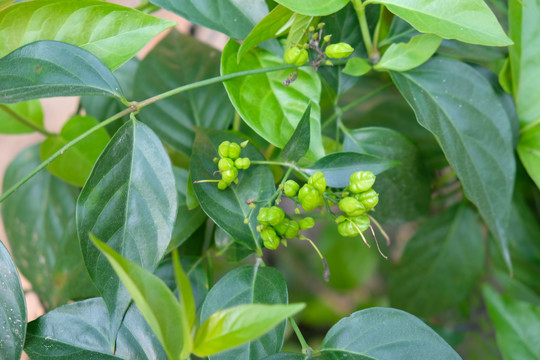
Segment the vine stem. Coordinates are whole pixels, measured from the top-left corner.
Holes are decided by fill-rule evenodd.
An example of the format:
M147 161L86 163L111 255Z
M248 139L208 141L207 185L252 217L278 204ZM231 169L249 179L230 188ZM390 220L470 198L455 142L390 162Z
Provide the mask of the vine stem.
M0 203L2 202L36 174L69 149L93 133L128 114L137 113L143 108L153 103L171 96L190 90L210 85L221 82L240 77L277 71L296 68L297 66L293 64L283 64L278 66L242 71L215 77L179 87L157 95L140 102L132 102L131 106L101 122L76 138L69 142L39 165L0 196Z
M365 12L365 4L362 3L362 0L353 0L353 5L357 15L363 39L369 58L372 59L378 58L378 51L374 47L372 42L370 33Z
M22 124L46 136L56 136L57 134L52 133L34 123L25 117L12 110L11 108L6 105L0 104L0 110L4 112L17 121Z
M302 347L302 353L304 354L308 354L308 352L312 352L313 350L307 343L305 339L293 317L289 317L289 321Z

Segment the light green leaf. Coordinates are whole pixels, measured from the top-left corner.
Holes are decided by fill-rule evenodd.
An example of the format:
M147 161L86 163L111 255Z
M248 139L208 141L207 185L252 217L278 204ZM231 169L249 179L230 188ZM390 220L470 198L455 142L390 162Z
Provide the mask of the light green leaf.
M98 58L109 68L114 70L136 54L150 40L164 30L175 25L175 22L154 17L130 8L102 1L92 0L65 1L60 0L42 0L17 3L0 13L0 38L5 40L0 43L0 58L16 49L30 43L42 40L54 40L68 43L79 47L92 53Z
M302 310L306 304L275 305L253 304L245 304L219 311L213 314L200 326L195 335L193 352L198 356L207 356L221 352L262 336L283 321Z
M67 182L77 186L82 187L86 181L97 159L109 141L109 135L105 129L99 129L63 153L61 157L52 162L47 168L54 175ZM40 156L43 161L59 150L69 142L93 127L99 123L93 117L76 115L67 121L58 136L53 136L49 137L41 144L40 151Z
M424 34L415 36L407 43L391 44L380 60L374 67L375 69L380 70L406 71L421 65L431 57L436 51L442 40L439 36L431 34Z
M353 76L361 76L367 73L371 70L371 66L368 61L365 60L361 58L355 57L349 59L348 60L344 69L343 68L343 73Z
M311 102L304 113L293 134L283 149L281 155L285 160L295 162L299 160L306 154L309 149L310 141L310 122Z
M195 324L196 308L193 293L191 286L190 281L183 269L178 255L178 251L175 249L172 254L174 275L176 284L179 292L180 302L184 316L186 317L186 327L188 331L188 335Z
M4 359L20 359L23 348L26 334L26 320L27 316L25 298L16 267L7 249L0 240L0 277L2 285L0 289L0 357Z
M332 360L344 359L361 360L367 359L376 360L398 359L403 360L435 359L442 360L456 360L462 358L438 335L433 330L420 320L412 315L399 310L388 308L371 308L354 313L350 316L342 319L330 329L323 341L321 347L321 352L325 359Z
M456 0L452 1L442 0L367 0L364 5L375 3L385 5L388 10L408 22L419 31L425 33L432 33L446 39L454 39L474 44L493 46L507 46L512 44L512 40L506 35L492 12L483 0Z
M21 117L35 125L35 127L43 128L43 114L41 105L39 100L31 100L10 105L0 106L0 133L5 134L17 134L30 133L36 131L31 127L26 126L15 118Z
M489 314L495 328L497 343L502 354L505 360L522 360L535 359L540 357L540 342L537 341L540 336L540 306L538 306L501 296L495 292L492 288L486 285L483 289L484 297Z
M517 151L523 165L532 179L536 184L539 189L540 187L540 126L537 126L524 132L521 136L518 144Z
M2 10L6 8L12 4L14 0L0 0L0 10Z
M131 295L135 303L152 330L164 348L170 359L186 358L191 352L192 345L187 315L175 296L169 288L155 275L138 265L124 258L105 243L90 234L90 236L94 244L107 259L120 279Z
M485 250L481 224L476 213L466 205L462 204L454 206L436 217L423 224L408 242L398 266L392 271L389 286L392 305L425 318L436 315L442 311L456 305L468 296L482 274L484 266Z
M306 32L311 25L315 25L318 21L319 17L309 16L295 13L291 19L292 23L291 23L285 45L285 49L288 49L299 44L304 44L309 40L306 35Z
M318 16L329 15L338 11L346 5L351 0L276 0L276 2L298 13L306 15Z
M507 226L515 176L515 164L509 115L488 81L478 72L462 62L438 57L429 61L420 67L403 73L391 72L392 77L398 88L415 112L418 122L436 136L450 164L456 172L463 185L466 196L476 205L491 231L499 241L508 266L511 267L507 244Z
M290 85L286 87L282 83L288 76L289 72L274 72L255 75L230 80L223 83L234 106L247 124L258 134L266 140L280 148L284 147L292 135L310 101L312 105L310 121L311 137L310 150L306 156L313 161L323 156L322 149L323 149L320 128L320 112L319 101L321 89L320 81L316 73L310 68L298 68L298 78ZM263 50L255 49L245 54L240 64L237 64L236 57L239 47L235 41L229 41L224 49L221 66L223 74L278 65L282 64L283 60Z

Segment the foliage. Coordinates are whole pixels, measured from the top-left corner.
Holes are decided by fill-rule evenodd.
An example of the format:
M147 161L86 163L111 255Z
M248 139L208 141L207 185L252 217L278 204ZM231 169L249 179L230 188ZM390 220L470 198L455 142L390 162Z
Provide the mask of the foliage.
M15 157L5 173L1 213L14 257L0 244L0 358L18 359L23 350L33 359L209 359L213 360L362 359L530 359L539 357L540 309L540 191L540 97L538 1L305 0L149 0L134 8L98 1L33 0L12 2L0 0L0 134L42 133L44 140ZM173 29L140 61L133 57L149 40L175 24L150 14L162 8L230 37L222 52ZM57 134L46 129L39 98L80 95L80 107ZM26 305L15 265L31 283L48 313L26 324ZM290 325L300 345L285 331Z

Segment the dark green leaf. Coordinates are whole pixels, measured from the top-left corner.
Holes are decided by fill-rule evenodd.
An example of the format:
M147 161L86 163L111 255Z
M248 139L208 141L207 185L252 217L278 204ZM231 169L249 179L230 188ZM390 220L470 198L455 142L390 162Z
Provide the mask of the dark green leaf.
M302 158L306 154L309 149L310 141L310 122L311 102L304 113L293 134L283 149L281 154L284 159L288 161L296 162Z
M186 155L190 155L195 135L194 126L200 126L221 129L227 129L234 115L234 110L222 85L218 83L204 88L192 90L161 100L143 109L138 117L147 124L166 142L177 150ZM220 52L189 36L173 31L156 46L141 62L137 71L134 95L136 99L144 99L177 87L219 75L219 66Z
M246 201L254 199L267 199L275 192L275 186L270 168L265 165L252 165L249 169L239 171L239 184L233 184L225 190L219 190L216 183L194 183L194 190L202 209L216 224L224 230L238 243L251 250L260 249L260 235L256 230L258 209L252 210L249 224L245 224L244 220L251 211ZM219 169L212 159L218 156L218 148L220 143L224 141L231 141L239 143L245 140L229 133L208 129L198 129L194 145L190 171L193 181L207 180L209 179L216 180L220 178L219 174L213 175ZM265 159L253 145L249 144L246 148L242 150L241 157L247 157L254 161L261 161Z
M211 289L204 303L201 313L201 323L211 316L211 314L224 309L243 304L288 304L287 286L283 277L276 269L269 267L263 267L243 266L228 273ZM268 333L260 338L221 354L210 356L214 360L230 359L243 360L257 360L280 351L283 343L286 325L284 321Z
M379 193L379 202L376 208L376 219L385 223L397 223L417 220L418 218L428 214L431 195L429 179L426 174L420 155L416 146L409 138L391 129L378 127L365 127L348 132L351 136L345 136L343 144L343 151L353 151L399 161L399 165L379 175L374 185L374 189Z
M307 157L314 161L323 155L323 151L320 129L320 112L319 101L321 89L320 81L313 69L309 68L299 68L297 78L293 83L286 87L281 83L288 78L289 72L274 72L248 76L230 80L224 83L230 98L233 104L246 123L262 137L279 148L283 148L291 137L307 106L311 101L312 107L310 122L311 137L310 148ZM283 64L283 60L263 50L255 49L245 54L240 64L238 64L236 55L240 45L230 40L223 51L221 68L223 74Z
M35 131L34 129L23 124L15 119L15 116L18 115L29 121L38 127L43 128L43 114L41 105L39 100L29 100L31 101L22 102L11 105L4 105L9 109L6 109L2 106L0 106L0 133L5 134L14 134L31 133ZM16 114L14 117L12 112Z
M162 31L176 24L175 22L150 16L130 8L102 1L90 0L67 1L59 0L43 0L17 3L0 13L0 38L10 40L0 42L0 58L16 49L30 43L42 40L55 40L65 42L79 47L90 52L100 59L109 68L114 70L136 54L149 41ZM64 50L57 50L57 57L61 58L60 54L64 54Z
M523 132L518 144L517 150L522 163L530 176L536 184L539 189L540 187L540 125Z
M344 318L331 328L321 344L321 351L326 359L336 360L345 358L357 360L383 360L398 359L403 360L436 359L440 360L453 359L461 359L459 355L438 335L430 328L417 318L405 312L389 308L371 308L354 313L349 317Z
M171 235L177 208L176 193L173 174L169 159L158 137L145 125L132 119L116 133L98 160L77 201L77 227L84 259L90 275L106 302L111 318L111 331L108 336L113 337L129 304L131 297L122 285L104 256L94 247L88 235L90 233L101 239L123 256L150 271L154 271L166 251Z
M68 301L98 295L96 290L89 278L80 252L75 223L75 206L78 190L57 179L46 171L41 171L2 204L2 215L8 239L12 239L11 246L15 260L20 271L30 282L46 309L53 308ZM40 164L38 145L21 152L9 166L4 177L4 192Z
M376 175L399 164L398 161L387 159L380 157L352 152L341 152L328 155L322 158L313 164L303 170L311 175L319 171L324 173L328 186L333 187L346 187L349 182L349 178L351 174L357 171L370 171Z
M515 176L515 161L513 153L510 119L501 102L486 79L466 64L450 59L437 58L429 61L420 67L404 73L392 73L392 78L403 95L415 111L418 122L436 136L450 164L456 172L462 183L467 196L478 208L489 228L500 241L508 266L511 267L507 245L507 224Z
M63 155L50 164L47 168L52 174L67 182L77 186L82 187L86 181L97 159L109 141L109 136L105 129L99 129L63 153ZM40 156L43 161L48 158L68 143L98 124L97 120L91 117L76 115L67 121L64 125L59 135L49 137L41 144L40 151Z
M336 12L345 6L350 0L276 0L276 2L300 14L316 16L328 15Z
M24 351L34 360L58 359L63 360L108 360L119 359L134 360L163 359L167 356L159 342L135 305L130 306L119 331L116 346L115 355L112 355L106 335L109 329L107 309L101 298L95 298L66 305L58 308L29 323Z
M301 354L293 353L278 353L265 358L263 359L266 360L305 360L306 356Z
M484 297L490 317L495 327L497 343L502 354L505 360L522 360L535 359L540 356L540 344L537 339L540 333L540 306L518 301L498 295L491 287L485 286L483 290Z
M439 36L431 34L424 34L415 36L407 43L391 44L390 46L385 52L378 63L374 65L374 68L378 70L385 70L404 71L412 69L422 64L430 58L436 51L442 40Z
M422 225L408 243L398 266L393 270L389 286L392 305L422 317L430 317L457 304L468 296L482 274L483 270L485 251L481 224L478 220L477 214L466 205L456 205Z
M7 249L0 240L0 277L2 286L0 288L0 357L4 359L20 359L23 348L26 334L26 320L27 316L25 298L17 270Z
M252 251L246 247L234 241L235 240L228 235L225 231L218 227L215 231L214 236L214 242L220 254L223 254L225 258L229 261L233 262L237 262L243 259L252 254Z
M122 99L123 97L120 86L108 68L96 57L87 51L72 45L56 41L39 41L25 46L0 59L0 103L14 103L37 98L63 96L88 95L103 95Z

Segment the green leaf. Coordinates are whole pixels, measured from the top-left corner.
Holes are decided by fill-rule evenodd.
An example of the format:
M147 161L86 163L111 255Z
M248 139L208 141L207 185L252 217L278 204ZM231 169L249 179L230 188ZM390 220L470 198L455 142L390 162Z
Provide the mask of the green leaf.
M191 341L189 321L186 313L171 290L156 276L142 267L124 258L106 244L90 234L90 236L94 244L107 259L120 279L131 295L135 303L157 338L163 346L170 359L176 359L185 358L191 353L192 345Z
M159 138L145 125L137 121L133 120L125 124L113 137L98 160L79 197L77 204L77 227L83 255L89 274L104 298L110 313L111 326L109 335L112 340L131 299L105 258L92 244L88 235L90 232L108 244L123 256L150 271L154 271L165 253L170 240L177 209L176 189L170 161Z
M206 356L216 354L262 336L283 321L302 310L306 304L274 305L252 304L245 304L219 311L211 315L200 327L195 334L194 343L194 353L199 356Z
M243 266L228 273L214 285L208 294L201 311L201 322L206 321L212 314L225 309L244 304L288 304L288 292L286 283L280 272L271 267ZM280 351L282 346L285 333L286 323L284 322L275 327L267 334L246 344L218 355L211 356L212 360L234 359L239 360L257 360Z
M514 46L509 47L509 55L512 78L512 83L513 93L517 107L520 124L522 127L532 123L540 119L540 103L537 90L540 82L540 22L537 21L540 16L540 3L535 0L524 0L520 1L512 1L508 3L509 11L508 15L510 36L514 42Z
M399 264L392 272L389 286L392 305L419 316L427 318L458 304L468 296L476 284L483 272L485 253L484 242L482 232L482 225L478 220L477 214L466 205L462 203L446 210L441 214L425 223L421 226L407 244Z
M188 184L192 183L189 179L187 170L179 168L173 167L173 171L175 179L178 203L178 208L176 220L174 224L171 241L169 245L168 250L179 247L181 245L204 223L207 218L200 206L190 210L187 203L187 193Z
M188 277L184 271L180 262L177 249L175 249L172 254L173 262L173 267L175 280L179 292L180 304L182 308L182 312L186 319L186 329L188 330L187 335L192 330L195 323L196 309L193 293L191 286L190 281Z
M320 128L320 112L319 101L321 89L320 81L316 73L310 68L298 68L298 78L290 85L286 87L281 83L290 75L286 72L276 72L254 75L230 80L224 83L226 89L233 104L246 123L259 135L279 148L283 148L291 137L306 108L311 100L312 106L310 121L311 137L310 148L307 157L314 161L323 155L323 150ZM229 41L224 49L221 66L223 74L278 65L282 64L283 60L263 50L255 49L245 54L240 64L237 64L236 57L239 47L235 41Z
M281 155L285 160L289 161L296 162L302 158L306 154L309 149L310 141L310 122L311 102L306 109L293 134L283 149Z
M415 111L418 122L436 136L449 162L461 181L466 195L478 208L487 225L500 242L508 266L511 267L507 244L507 224L515 176L515 162L513 151L510 120L500 100L487 80L470 66L454 60L438 58L429 61L420 67L405 73L391 73L393 79L402 94Z
M0 0L0 10L2 10L8 7L12 4L14 0Z
M23 348L26 334L26 320L27 316L25 298L16 267L7 249L0 240L0 277L2 285L0 288L0 345L0 357L7 359L20 359Z
M370 155L356 153L354 152L341 152L327 155L303 170L310 175L319 171L324 173L328 186L333 187L346 187L349 182L350 175L357 171L370 171L376 175L393 167L399 164L399 162L392 160Z
M539 189L540 187L540 126L537 126L522 133L517 148L518 153L521 161L530 176L536 184Z
M302 44L307 43L309 39L307 38L306 33L310 26L315 26L317 23L319 18L295 13L291 19L290 27L288 30L288 34L285 45L285 49L289 49L297 44Z
M263 359L266 360L303 360L307 357L306 356L302 354L292 353L278 353L265 358Z
M399 310L388 308L371 308L354 313L350 316L342 319L330 329L323 341L321 347L321 352L325 359L339 360L346 357L354 360L371 359L375 360L398 359L404 360L435 359L441 360L454 359L461 359L459 355L438 335L430 328L420 320L412 315Z
M540 357L540 344L537 339L540 333L540 306L534 305L498 295L490 286L484 286L483 291L485 301L491 319L495 327L496 337L498 346L505 360L517 360L534 359Z
M446 39L454 39L468 43L492 46L505 46L512 45L512 41L504 32L493 13L483 0L457 0L453 1L439 0L369 0L363 4L379 3L386 6L388 10L408 22L419 31L425 33L432 33Z
M186 155L190 156L195 136L194 126L198 126L227 129L234 116L234 110L230 103L222 85L218 83L199 89L191 90L159 101L143 109L139 115L140 119L147 124L166 142L177 150ZM177 87L219 75L219 66L220 52L189 36L173 31L160 42L141 62L136 74L134 95L136 99L144 99Z
M109 135L105 129L99 129L63 153L61 157L52 162L47 168L54 175L67 182L77 186L82 187L86 181L97 159L109 141ZM67 121L64 125L59 135L49 137L41 144L40 151L40 156L43 161L59 150L69 142L93 127L99 123L93 117L76 115Z
M275 192L275 186L270 168L265 165L252 165L248 170L239 170L239 184L233 184L225 190L219 190L216 183L194 183L194 190L203 211L220 227L224 230L238 243L251 250L260 249L260 235L256 230L258 209L251 211L246 201L253 199L267 199ZM246 140L229 133L210 129L199 128L197 132L191 162L190 173L193 181L207 180L211 179L216 180L220 178L219 174L214 175L218 165L213 162L213 158L218 156L218 148L220 143L224 141L231 141L240 143ZM241 153L241 157L247 157L254 161L263 161L264 157L260 153L253 145L249 144ZM244 224L244 219L251 213L250 224Z
M19 189L2 204L2 216L8 239L12 239L11 246L16 263L22 275L28 279L46 309L51 309L70 300L96 296L97 292L91 281L85 268L78 241L75 223L75 206L78 189L59 180L46 171L41 171ZM25 150L12 161L5 174L3 186L4 192L41 163L37 145Z
M225 231L218 227L214 233L214 242L219 253L223 255L227 261L232 262L237 262L243 259L252 254L251 250L239 243L235 242L235 240L229 235Z
M68 43L79 47L92 53L98 58L109 68L114 70L136 54L147 42L166 29L175 25L175 22L154 17L130 8L102 1L92 0L83 0L68 2L61 0L43 0L17 3L0 13L0 38L10 40L0 43L0 58L16 49L30 43L42 40L54 40ZM59 58L64 54L62 50L56 50Z
M214 0L151 0L150 2L175 13L181 16L191 22L220 32L237 39L244 39L258 22L268 14L268 8L264 0L218 0L218 3Z
M262 42L279 36L284 30L289 22L294 13L289 9L281 5L278 5L256 25L244 40L239 49L237 55L237 62L239 63L246 52Z
M351 76L361 76L367 73L371 70L371 66L368 61L365 60L361 58L355 57L349 59L348 60L344 69L343 68L343 73L344 73Z
M43 128L43 114L41 105L39 100L29 100L31 101L22 102L11 105L0 106L0 133L5 134L16 134L31 133L36 130L25 125L15 118L19 116L29 121L37 127ZM5 107L8 107L7 111Z
M357 152L401 162L397 166L378 175L373 187L379 194L379 202L376 208L376 217L378 221L390 224L394 224L417 220L421 217L428 215L431 196L430 182L425 170L420 154L417 147L412 140L396 131L387 128L377 127L366 127L349 131L350 136L346 136L343 143L343 150Z
M442 40L439 36L431 34L423 34L412 37L408 43L391 44L378 63L374 65L374 68L378 70L383 70L406 71L421 65L429 59L436 51Z
M104 95L124 99L119 85L108 68L89 52L75 46L56 41L39 41L25 46L0 59L0 103L14 103L37 98L63 96L90 95Z
M163 359L167 356L159 342L137 308L134 304L128 310L119 331L114 356L111 352L106 335L109 325L106 305L101 298L94 298L65 305L49 312L28 324L26 342L24 350L32 360L45 360L53 358L63 360L103 360L126 359L134 360Z
M329 15L338 11L346 5L350 0L276 0L276 2L298 13L306 15L318 16Z

